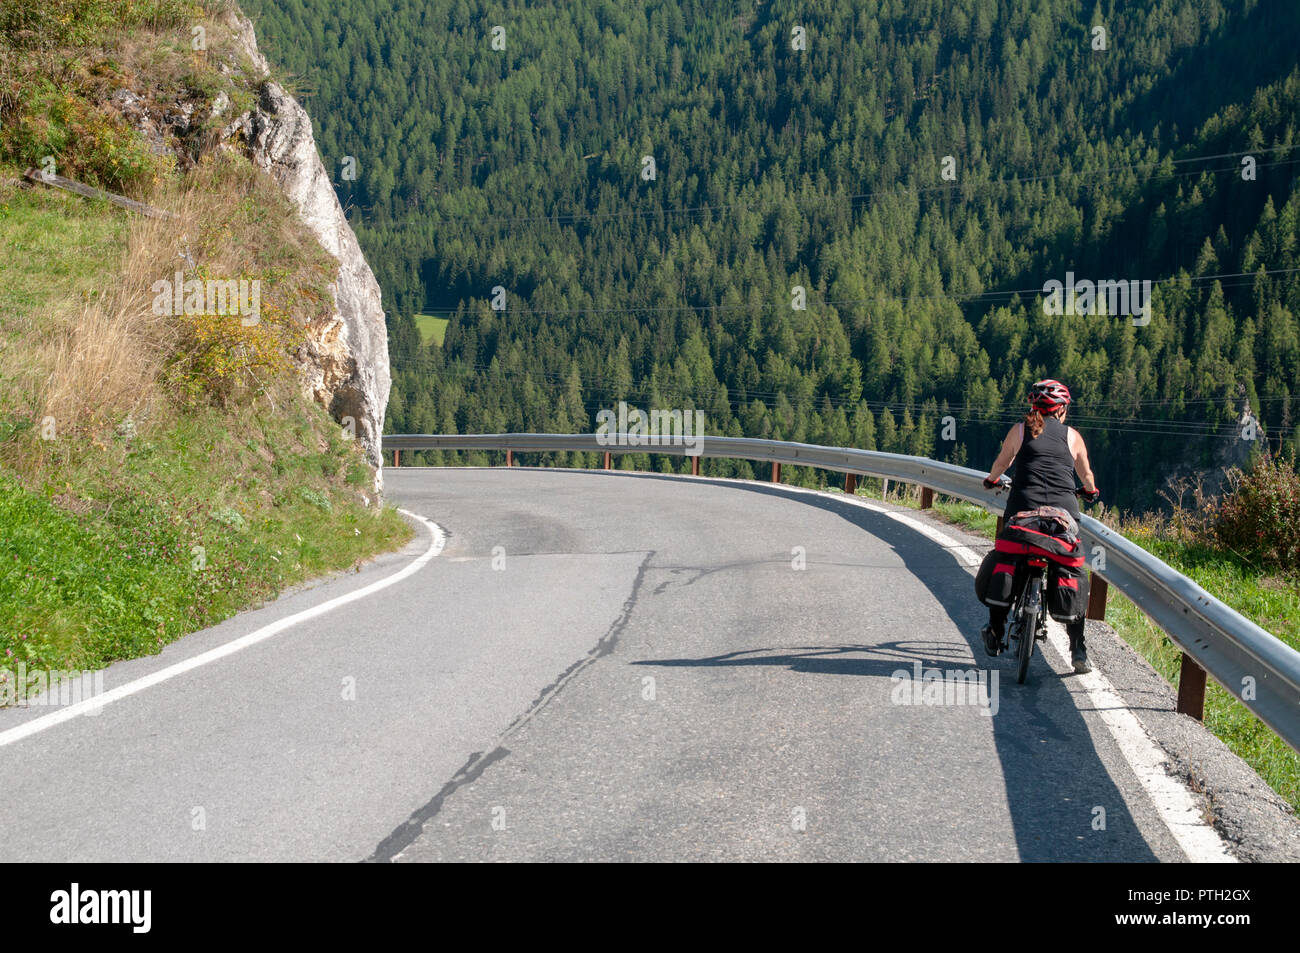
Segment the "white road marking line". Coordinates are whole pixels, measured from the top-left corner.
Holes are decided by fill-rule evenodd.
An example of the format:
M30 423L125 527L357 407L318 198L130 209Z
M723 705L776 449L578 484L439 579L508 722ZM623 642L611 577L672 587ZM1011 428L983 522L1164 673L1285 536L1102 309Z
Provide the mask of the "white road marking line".
M962 545L943 532L907 514L888 510L882 510L885 514L896 521L908 526L921 533L933 541L942 545L969 566L978 566L982 561L983 557L976 554L970 549Z
M1087 692L1089 700L1101 718L1161 819L1189 861L1201 863L1238 863L1213 825L1205 821L1191 792L1165 768L1170 760L1151 737L1106 676L1095 667L1090 674L1073 676ZM919 532L948 549L969 566L978 566L983 558L942 531L914 517L856 497L794 487L784 489L830 496L882 514ZM1058 662L1067 669L1071 668L1068 635L1059 623L1049 620L1049 643Z
M1107 677L1095 667L1091 673L1073 676L1086 691L1095 710L1100 716L1161 817L1189 861L1201 863L1237 863L1217 831L1205 821L1193 795L1181 782L1167 771L1168 758L1160 747L1154 743L1139 720L1129 708ZM1069 637L1060 623L1049 622L1049 644L1060 663L1070 668Z
M1204 820L1190 791L1166 769L1169 759L1149 735L1106 676L1096 667L1090 674L1072 676L1078 679L1159 816L1190 862L1237 863L1216 829ZM937 528L925 526L911 516L868 504L871 508L920 531L933 540L943 543L967 560L968 565L978 565L982 559ZM1050 643L1059 663L1071 669L1068 638L1063 625L1049 622Z
M397 583L416 573L440 553L446 542L446 535L437 524L417 514L398 509L403 513L424 524L429 530L432 538L428 549L404 568L393 574L357 590L296 613L222 645L115 688L101 695L73 704L0 733L0 748L87 713L97 714L107 705L270 638L301 622L317 617L343 605L363 598Z
M905 513L899 512L848 494L831 494L818 490L782 485L783 489L829 497L882 514L909 527L943 546L968 566L978 566L984 558L950 537L938 529Z

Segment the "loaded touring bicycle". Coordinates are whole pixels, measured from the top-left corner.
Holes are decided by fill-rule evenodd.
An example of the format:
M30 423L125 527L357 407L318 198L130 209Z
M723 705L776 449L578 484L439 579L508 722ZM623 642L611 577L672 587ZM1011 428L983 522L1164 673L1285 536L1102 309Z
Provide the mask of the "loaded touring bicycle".
M976 594L985 605L1010 607L998 655L1014 647L1017 664L1017 683L1025 682L1035 642L1046 640L1048 616L1062 623L1076 622L1085 615L1089 583L1082 571L1084 559L1077 521L1068 511L1057 507L1042 507L1018 513L1007 521L976 576Z

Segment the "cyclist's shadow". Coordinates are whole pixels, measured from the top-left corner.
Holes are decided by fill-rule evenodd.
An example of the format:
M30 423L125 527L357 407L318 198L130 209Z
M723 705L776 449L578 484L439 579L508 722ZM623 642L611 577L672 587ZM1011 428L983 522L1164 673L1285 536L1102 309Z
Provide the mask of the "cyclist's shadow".
M1015 684L1014 658L1009 652L996 659L986 657L978 631L987 620L987 610L974 598L973 575L947 548L881 513L831 497L791 492L775 485L725 483L730 489L773 495L833 513L889 545L908 570L927 589L967 643L968 651L951 642L904 640L871 644L772 648L730 653L712 658L648 660L642 664L711 666L784 665L800 673L886 677L918 660L928 665L949 658L957 664L999 670L999 712L990 719L1021 861L1158 861L1129 811L1128 803L1099 754L1067 683L1036 651L1026 685ZM1111 764L1121 758L1112 747Z

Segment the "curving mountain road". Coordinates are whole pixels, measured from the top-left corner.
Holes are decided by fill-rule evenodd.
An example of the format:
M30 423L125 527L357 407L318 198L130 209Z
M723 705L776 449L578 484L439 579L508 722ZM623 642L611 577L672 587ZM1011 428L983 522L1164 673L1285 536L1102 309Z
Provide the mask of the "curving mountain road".
M294 594L106 672L106 688L130 692L95 715L49 724L50 709L0 710L1 860L55 860L1184 860L1186 853L1107 728L1101 711L1058 656L1037 655L1028 685L1015 685L1009 659L986 660L977 645L983 612L972 595L970 555L946 540L982 545L947 527L941 536L869 504L763 484L618 473L513 469L403 469L386 473L391 498L445 530L445 546L427 563L395 583L208 662L204 654L313 606L383 580L432 550L426 528L406 551ZM988 707L974 691L933 700L896 676L928 670L999 672Z

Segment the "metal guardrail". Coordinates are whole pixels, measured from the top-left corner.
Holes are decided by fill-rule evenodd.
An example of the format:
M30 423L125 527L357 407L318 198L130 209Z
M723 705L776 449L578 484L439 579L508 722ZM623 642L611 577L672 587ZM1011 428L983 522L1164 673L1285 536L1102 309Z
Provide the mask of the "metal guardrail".
M1200 718L1206 672L1294 748L1300 752L1300 653L1253 623L1154 556L1090 516L1084 515L1079 524L1104 609L1105 584L1113 584L1169 635L1184 653L1179 695L1179 709ZM983 473L955 465L907 455L748 438L703 436L689 444L680 437L635 437L589 434L479 434L471 435L384 435L383 449L394 453L395 465L402 450L467 450L506 451L508 464L515 452L590 452L610 454L655 453L697 457L693 472L698 473L698 457L743 459L773 464L773 479L778 481L780 464L804 466L846 473L849 490L862 475L918 485L931 491L975 503L1000 516L1006 502L1003 493L983 488ZM621 438L637 442L619 445L612 441Z

